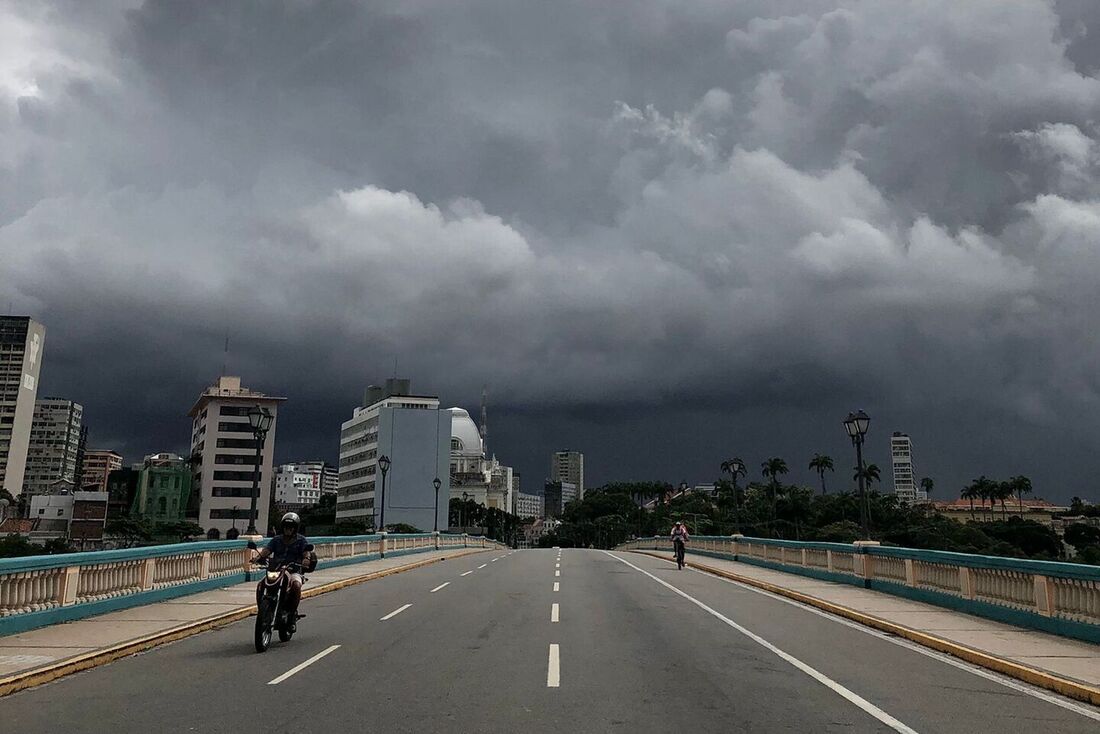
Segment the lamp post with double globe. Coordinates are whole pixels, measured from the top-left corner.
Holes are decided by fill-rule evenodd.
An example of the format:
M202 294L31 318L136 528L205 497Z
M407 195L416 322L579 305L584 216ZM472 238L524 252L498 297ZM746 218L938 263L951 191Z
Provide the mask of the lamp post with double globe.
M869 540L869 516L866 489L866 481L862 456L862 448L869 426L870 418L862 409L854 413L850 412L844 421L844 426L856 449L857 457L857 473L860 498L860 513L862 540Z
M249 522L245 535L256 537L260 535L256 527L257 511L257 505L259 494L262 448L273 421L274 415L265 407L254 405L247 413L249 424L254 436L256 450L250 506Z

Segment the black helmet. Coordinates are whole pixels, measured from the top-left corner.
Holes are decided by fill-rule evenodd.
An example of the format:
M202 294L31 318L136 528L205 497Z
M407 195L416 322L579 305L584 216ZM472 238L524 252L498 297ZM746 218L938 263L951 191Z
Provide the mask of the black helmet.
M285 529L287 525L293 525L295 529L300 528L300 518L295 512L287 512L282 517L280 521L280 529Z

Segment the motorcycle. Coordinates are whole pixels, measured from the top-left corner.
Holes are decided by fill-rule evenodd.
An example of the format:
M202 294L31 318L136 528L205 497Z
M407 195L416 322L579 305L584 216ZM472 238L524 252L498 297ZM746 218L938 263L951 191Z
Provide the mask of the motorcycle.
M289 619L289 612L283 605L288 589L290 573L302 574L304 569L300 563L282 563L277 565L269 560L265 575L260 581L257 588L258 602L255 629L255 648L258 653L266 652L271 642L274 632L277 632L281 642L288 642L294 634L291 624L298 621ZM253 550L257 549L256 543L249 541L248 547ZM306 545L306 552L312 552L314 545ZM303 582L309 580L303 575ZM299 619L306 615L298 614Z

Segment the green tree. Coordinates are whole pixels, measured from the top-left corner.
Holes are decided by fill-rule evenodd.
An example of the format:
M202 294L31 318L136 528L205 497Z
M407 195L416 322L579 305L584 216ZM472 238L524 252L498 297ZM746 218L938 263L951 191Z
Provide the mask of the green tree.
M1066 527L1063 537L1066 543L1074 547L1079 553L1089 546L1100 545L1100 529L1083 523L1074 523Z
M819 475L822 493L823 495L827 493L825 479L825 471L834 471L834 463L832 458L828 455L816 454L809 463L808 468L817 472Z
M105 528L105 534L117 540L121 547L131 547L143 542L149 542L154 536L154 527L151 522L143 518L136 518L126 516L107 521Z
M932 494L934 489L934 480L929 477L923 477L920 481L920 488L924 491L929 498Z
M867 465L861 470L857 467L853 476L854 480L858 481L862 475L866 485L869 492L873 483L881 480L881 471L876 464L872 463Z
M978 499L978 490L975 483L972 483L964 487L960 494L961 498L968 500L970 504L971 520L976 522L975 509L975 500Z
M1018 475L1013 477L1009 480L1012 488L1015 492L1018 500L1018 505L1021 516L1023 515L1023 496L1026 494L1031 494L1033 490L1032 482L1026 475Z
M779 488L779 484L778 477L788 473L788 468L784 460L778 457L772 457L762 463L762 475L766 478L770 477L772 512L772 518L773 524L777 517L777 503Z

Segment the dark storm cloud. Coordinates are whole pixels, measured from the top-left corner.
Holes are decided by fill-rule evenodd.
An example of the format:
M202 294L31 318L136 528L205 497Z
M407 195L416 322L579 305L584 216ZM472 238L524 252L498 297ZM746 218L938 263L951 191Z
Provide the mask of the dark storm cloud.
M872 459L884 464L889 430L913 434L919 467L950 493L973 474L1029 473L1047 496L1094 495L1099 464L1089 442L1100 431L1097 326L1100 310L1100 196L1096 139L1100 110L1100 16L1088 2L848 0L578 2L69 2L0 4L0 305L33 314L49 326L44 388L85 402L95 444L120 446L130 455L180 446L187 436L180 414L221 368L223 338L230 331L229 369L257 388L289 396L278 438L283 456L334 455L337 429L368 383L397 370L450 403L475 403L482 384L492 385L492 448L538 484L548 451L565 444L585 449L596 481L629 475L705 481L729 451L757 460L778 453L800 470L814 450L846 455L838 418L857 405L876 417Z

